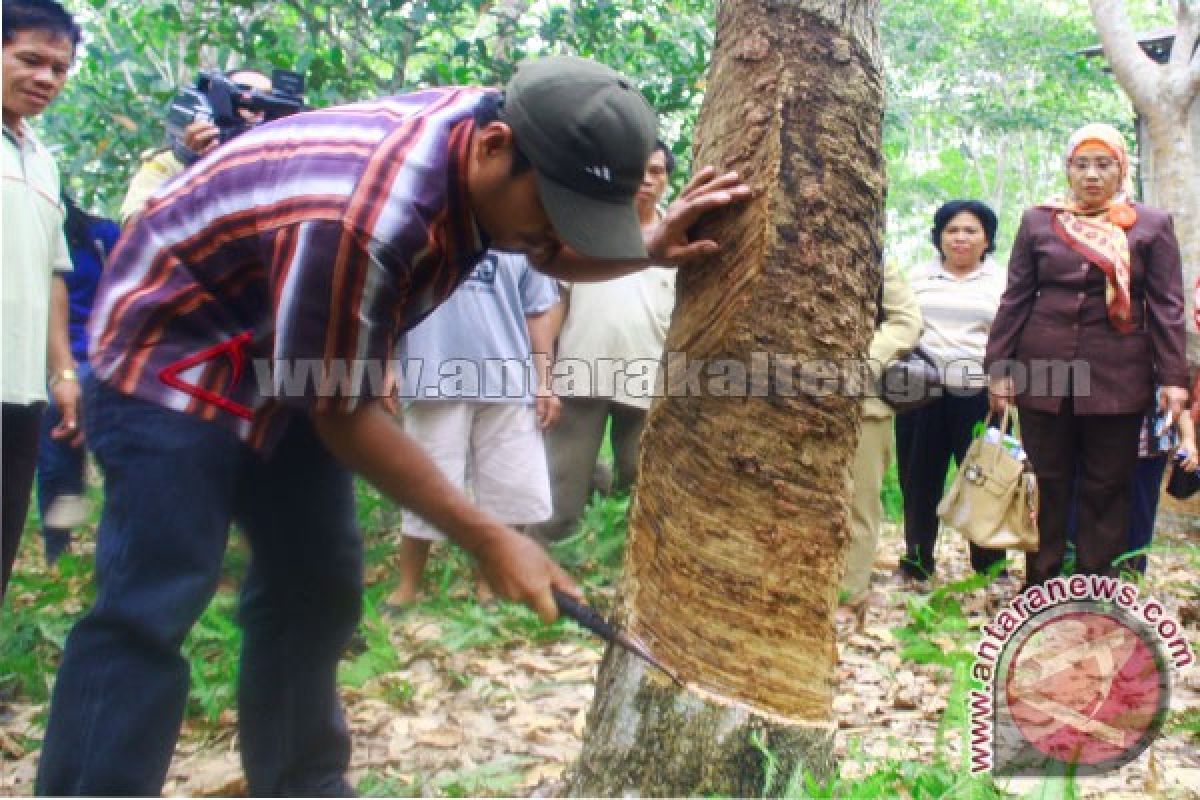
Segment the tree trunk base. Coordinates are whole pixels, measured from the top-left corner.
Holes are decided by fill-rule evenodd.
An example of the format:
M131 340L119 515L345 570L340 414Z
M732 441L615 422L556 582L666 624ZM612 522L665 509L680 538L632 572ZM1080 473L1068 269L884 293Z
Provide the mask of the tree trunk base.
M834 772L834 726L801 723L761 714L745 707L723 704L679 687L666 676L620 648L610 647L603 662L582 753L568 781L572 797L750 796L778 796L784 794L792 775L803 769L824 780Z

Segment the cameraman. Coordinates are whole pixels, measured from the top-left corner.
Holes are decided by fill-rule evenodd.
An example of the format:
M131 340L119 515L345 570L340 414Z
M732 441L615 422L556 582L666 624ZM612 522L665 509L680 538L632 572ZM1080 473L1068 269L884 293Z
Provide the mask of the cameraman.
M168 146L149 151L144 156L144 161L132 180L120 210L120 222L124 226L134 214L141 210L148 198L157 188L183 170L185 166ZM197 120L187 126L183 144L198 156L204 155L217 146L219 133L217 126L211 122ZM267 92L272 88L271 78L263 73L252 69L240 69L228 74L230 80L243 89ZM236 111L249 125L257 125L264 120L264 112L240 108Z

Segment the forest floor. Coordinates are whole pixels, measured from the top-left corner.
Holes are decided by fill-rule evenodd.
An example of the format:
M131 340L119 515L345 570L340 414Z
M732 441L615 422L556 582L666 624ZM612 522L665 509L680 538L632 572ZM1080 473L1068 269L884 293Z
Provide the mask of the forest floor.
M513 622L510 610L478 607L468 595L468 581L456 581L448 588L455 606L422 604L398 614L369 610L364 634L343 677L343 697L355 742L350 778L362 794L397 796L552 796L564 791L564 773L577 758L602 651L599 644L573 629L543 640L526 621ZM896 528L888 524L878 553L873 601L861 630L844 621L839 627L839 691L833 707L839 723L842 796L855 796L867 776L889 770L891 780L873 784L905 788L910 796L939 796L939 789L918 791L917 784L945 787L965 775L960 746L965 708L946 710L956 683L945 655L967 651L995 611L997 599L986 590L944 586L968 577L965 545L957 536L945 535L939 545L940 589L929 596L886 586L903 547ZM1116 772L1077 781L1081 797L1200 797L1200 668L1175 677L1167 730L1142 756ZM194 697L164 792L169 795L212 796L242 795L246 789L237 755L235 711L228 692L216 707ZM0 795L30 795L47 705L11 688L0 694ZM1196 548L1185 536L1163 534L1150 556L1149 579L1142 593L1155 595L1177 619L1185 620L1189 641L1199 643ZM1017 795L1040 794L1040 781L997 781L997 787ZM215 668L229 661L223 649L206 656ZM193 667L193 696L206 674ZM611 588L592 586L593 598L611 596Z

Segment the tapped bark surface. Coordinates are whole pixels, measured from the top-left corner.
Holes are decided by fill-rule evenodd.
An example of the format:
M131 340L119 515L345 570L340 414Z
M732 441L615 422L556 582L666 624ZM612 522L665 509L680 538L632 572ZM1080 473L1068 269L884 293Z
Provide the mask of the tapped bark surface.
M779 793L797 766L827 775L832 765L833 620L847 534L847 471L857 440L863 357L873 328L884 222L881 55L878 44L878 2L735 0L721 4L706 99L698 122L695 164L736 170L757 192L753 200L718 216L703 232L722 242L722 253L710 262L680 270L678 303L667 343L665 396L654 403L643 439L639 482L631 513L620 619L687 683L686 692L624 653L610 652L603 665L571 793L584 796L751 795Z

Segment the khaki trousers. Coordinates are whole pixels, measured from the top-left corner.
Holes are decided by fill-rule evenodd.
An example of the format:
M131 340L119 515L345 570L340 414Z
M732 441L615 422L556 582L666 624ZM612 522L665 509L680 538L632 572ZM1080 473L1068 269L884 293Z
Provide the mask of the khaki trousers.
M887 467L891 459L893 443L893 417L864 417L861 422L861 434L854 458L851 475L850 543L847 552L845 573L842 584L842 590L847 602L853 603L862 599L868 591L880 530L882 507L880 494Z
M592 495L593 477L607 422L611 416L610 439L614 456L615 476L613 488L618 491L628 491L636 481L641 437L647 411L603 398L562 398L562 414L557 425L546 431L544 438L552 492L552 515L549 520L528 527L526 531L544 545L552 543L574 534L586 505Z

